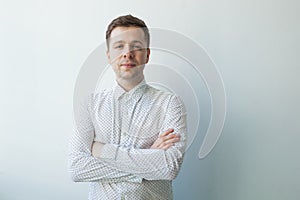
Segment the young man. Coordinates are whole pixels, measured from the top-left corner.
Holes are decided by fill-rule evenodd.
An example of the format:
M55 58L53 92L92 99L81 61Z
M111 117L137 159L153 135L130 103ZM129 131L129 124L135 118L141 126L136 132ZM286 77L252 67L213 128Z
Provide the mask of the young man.
M81 108L79 116L76 120L77 130L71 140L71 151L69 157L70 163L69 168L72 178L76 182L90 182L89 195L89 200L112 200L116 199L145 200L166 200L173 199L172 181L177 175L183 160L186 144L187 131L186 126L186 113L183 103L179 97L173 94L164 92L147 85L143 73L144 68L149 59L150 54L149 43L150 39L148 29L143 21L130 15L115 18L108 27L106 34L108 60L116 75L116 86L110 90L105 90L95 94L91 94Z

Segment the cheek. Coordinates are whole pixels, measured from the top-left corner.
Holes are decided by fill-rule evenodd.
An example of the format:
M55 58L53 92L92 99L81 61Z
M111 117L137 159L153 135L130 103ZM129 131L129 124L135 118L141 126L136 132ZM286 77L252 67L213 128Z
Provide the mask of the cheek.
M145 54L141 52L136 52L135 55L136 60L142 61L146 60L147 57L146 54Z
M148 59L147 54L144 54L141 59L143 62L144 63L146 63Z
M112 63L119 59L121 54L118 52L113 51L111 52L110 53L110 58L109 59L111 63Z
M120 69L115 65L112 65L112 68L115 73L118 74L120 73Z
M117 57L117 55L111 54L110 59L111 63L114 63L116 61Z

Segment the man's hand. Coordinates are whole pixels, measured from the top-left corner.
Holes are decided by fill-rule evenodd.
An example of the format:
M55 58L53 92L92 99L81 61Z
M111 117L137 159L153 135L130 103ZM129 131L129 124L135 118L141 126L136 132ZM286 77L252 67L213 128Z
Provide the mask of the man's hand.
M158 138L153 144L150 148L151 149L161 149L166 150L173 145L175 144L173 143L180 141L180 135L176 134L172 134L174 131L174 129L168 129L167 131L161 134Z
M180 135L176 134L173 134L174 130L173 128L169 129L165 132L161 134L158 138L153 144L150 148L151 149L161 149L166 150L170 147L174 145L174 143L179 142L180 140ZM102 148L105 144L100 142L96 142L94 141L92 145L92 147L91 151L93 156L97 158L100 158L100 156Z
M95 140L92 145L92 147L91 151L93 156L97 158L101 158L100 157L101 150L104 145L104 143L99 142L95 142Z

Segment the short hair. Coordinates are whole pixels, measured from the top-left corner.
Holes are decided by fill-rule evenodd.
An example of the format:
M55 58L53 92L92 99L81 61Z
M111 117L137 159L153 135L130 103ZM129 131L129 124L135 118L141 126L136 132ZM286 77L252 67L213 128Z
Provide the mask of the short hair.
M129 14L129 15L120 16L114 19L108 26L106 32L106 42L108 50L109 48L109 41L111 34L111 33L115 28L120 27L133 27L142 28L144 32L145 38L147 43L147 47L149 47L150 41L150 36L149 31L144 21L140 19Z

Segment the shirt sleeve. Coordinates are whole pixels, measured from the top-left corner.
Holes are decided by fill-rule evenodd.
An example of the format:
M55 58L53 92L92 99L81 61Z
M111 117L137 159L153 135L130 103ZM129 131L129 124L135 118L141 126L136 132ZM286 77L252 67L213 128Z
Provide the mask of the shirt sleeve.
M178 96L172 96L169 104L167 110L163 124L161 130L166 130L170 128L174 128L174 133L180 134L180 141L176 143L167 150L155 149L142 149L126 148L113 144L105 144L101 150L99 158L109 165L127 173L131 173L148 180L172 180L176 178L180 169L183 159L186 146L187 136L186 114L186 110L182 101Z
M110 166L106 163L92 156L91 149L92 144L94 140L94 127L91 119L90 112L92 98L91 94L80 106L77 113L75 110L75 117L76 129L70 140L69 147L69 164L68 168L72 178L73 182L89 182L93 181L110 182L108 183L117 182L122 182L126 181L133 182L141 182L143 178L140 178L130 173L122 171L113 166Z

